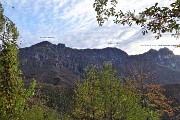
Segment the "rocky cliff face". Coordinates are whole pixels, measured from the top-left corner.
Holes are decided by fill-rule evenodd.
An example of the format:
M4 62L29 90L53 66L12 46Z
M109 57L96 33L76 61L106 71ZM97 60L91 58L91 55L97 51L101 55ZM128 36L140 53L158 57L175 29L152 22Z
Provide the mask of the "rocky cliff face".
M104 61L108 61L112 63L114 67L118 70L119 75L124 76L132 75L129 69L133 66L136 68L141 68L144 72L150 69L150 70L153 75L156 82L164 84L169 83L180 83L180 56L174 55L173 52L166 48L161 49L158 51L152 49L145 53L140 55L136 55L130 56L125 52L119 49L115 48L93 49L74 49L66 47L64 44L60 44L56 45L46 41L39 43L27 48L20 49L19 55L20 65L20 69L22 69L24 78L26 79L30 79L34 78L38 80L42 80L48 83L59 84L65 84L72 85L82 74L84 68L92 65L93 64L100 66L102 65Z

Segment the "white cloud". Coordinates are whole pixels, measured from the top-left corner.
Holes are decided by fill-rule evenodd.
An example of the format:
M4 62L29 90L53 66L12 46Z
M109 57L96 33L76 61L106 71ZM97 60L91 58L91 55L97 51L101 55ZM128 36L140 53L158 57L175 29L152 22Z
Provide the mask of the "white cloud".
M54 43L65 43L67 46L75 48L96 48L113 47L117 47L124 50L130 54L137 54L142 53L149 50L152 46L150 47L142 47L141 44L155 44L157 45L162 43L165 44L180 44L180 40L175 40L171 37L165 36L159 40L155 40L153 35L151 34L144 36L141 33L140 27L135 26L131 27L113 24L113 21L108 21L101 27L99 27L96 21L96 14L93 8L93 4L94 0L22 0L16 0L12 1L2 0L2 4L3 3L9 4L5 8L6 13L17 25L21 35L24 40L21 46L29 46L36 43L44 40L48 40ZM136 0L121 0L116 9L128 10L132 10L136 9L137 12L141 11L157 2L162 6L169 5L172 1L168 0L149 0L151 1L143 0L142 1ZM40 39L44 36L46 37L51 36L56 37L53 39ZM14 12L8 8L13 5L15 8ZM180 50L176 49L173 51L177 54L180 54ZM109 44L109 42L113 42L118 44ZM159 47L153 47L154 49L159 49ZM169 49L174 49L173 47Z

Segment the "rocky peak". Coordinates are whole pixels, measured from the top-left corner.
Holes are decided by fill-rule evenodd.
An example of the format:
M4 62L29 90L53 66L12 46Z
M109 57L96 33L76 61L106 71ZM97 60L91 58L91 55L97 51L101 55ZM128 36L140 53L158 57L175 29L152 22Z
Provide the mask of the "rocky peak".
M65 48L66 47L65 44L58 43L60 44L56 45L59 47L57 48Z
M173 51L172 51L167 48L160 48L158 51L154 49L151 49L147 52L143 54L151 55L155 56L153 55L159 55L163 56L168 55L174 55Z
M158 52L158 51L154 49L150 49L147 53L146 51L146 54L157 54Z
M162 55L166 56L170 56L174 55L173 51L172 51L167 48L161 48L160 50L159 48L159 53Z
M48 47L52 45L52 43L48 41L43 41L41 42L31 46L32 47Z
M146 58L151 60L162 59L173 58L175 56L173 52L174 51L172 51L167 48L162 48L158 50L159 51L152 49L151 49L147 52L141 55L145 57L146 57Z

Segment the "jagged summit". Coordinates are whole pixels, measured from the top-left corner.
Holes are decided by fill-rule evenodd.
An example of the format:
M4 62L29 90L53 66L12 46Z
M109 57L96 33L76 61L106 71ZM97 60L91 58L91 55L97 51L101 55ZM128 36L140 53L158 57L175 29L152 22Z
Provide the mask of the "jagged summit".
M158 51L154 49L151 48L150 50L145 53L157 53Z
M158 49L160 50L158 51L162 54L164 54L169 55L167 54L171 55L174 55L173 51L172 51L165 47L165 48Z
M57 46L63 48L67 47L65 45L65 44L60 43L59 42Z
M174 55L173 51L170 50L166 47L162 48L158 49L160 50L151 49L143 54L159 54L157 53L162 54L167 54L165 55L169 54Z
M44 41L40 42L32 46L37 46L48 45L52 45L52 43L48 41Z
M160 50L151 49L148 51L142 54L157 54L170 55L174 55L173 51L169 50L169 49L165 47L163 48L158 49ZM47 41L44 41L40 42L31 46L32 47L45 47L52 46L56 46L60 48L65 48L66 46L66 45L62 43L58 43L57 45L55 44L50 43L52 42ZM114 52L115 51L119 51L120 52L121 50L122 53L129 54L124 51L115 47L107 47L105 48L101 48L103 49L102 50L109 51ZM77 49L78 50L101 50L102 49ZM129 55L132 56L137 56L135 55ZM70 49L72 49L71 47Z

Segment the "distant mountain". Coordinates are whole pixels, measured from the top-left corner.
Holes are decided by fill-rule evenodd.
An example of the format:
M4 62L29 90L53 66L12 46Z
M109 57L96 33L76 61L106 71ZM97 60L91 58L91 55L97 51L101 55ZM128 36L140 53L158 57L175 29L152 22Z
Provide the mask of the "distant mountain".
M114 67L118 70L118 74L123 77L135 74L136 72L141 70L145 73L150 73L153 79L152 83L157 82L155 83L168 84L175 84L180 83L180 56L172 54L174 53L167 48L161 49L158 51L152 49L147 52L143 54L137 55L129 55L125 52L119 49L115 48L93 49L74 49L67 47L63 44L56 45L46 41L39 43L34 45L30 47L20 49L19 55L20 65L20 69L22 69L24 78L27 80L31 80L33 77L37 80L42 81L41 80L47 83L58 84L62 84L73 85L75 80L78 80L82 74L84 68L93 65L91 64L95 64L101 67L104 61L108 61L112 63ZM131 68L135 68L135 72L132 72Z

